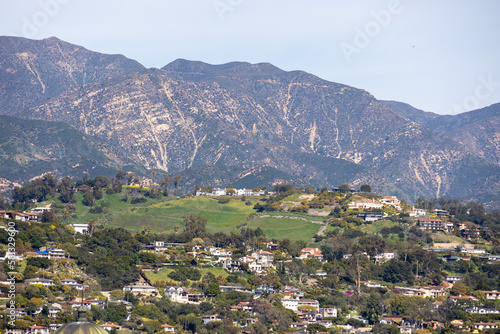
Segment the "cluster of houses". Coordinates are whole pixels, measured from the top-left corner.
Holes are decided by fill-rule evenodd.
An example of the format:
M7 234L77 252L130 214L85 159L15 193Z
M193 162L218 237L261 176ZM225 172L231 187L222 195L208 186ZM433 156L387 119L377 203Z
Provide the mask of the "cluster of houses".
M213 188L211 192L204 191L200 190L196 191L196 196L224 196L228 195L245 196L262 196L265 194L265 190L259 189L244 189L224 188Z
M8 219L16 221L31 222L40 222L42 214L46 211L50 211L52 209L49 207L38 207L32 209L28 212L24 212L10 211L0 210L0 218Z

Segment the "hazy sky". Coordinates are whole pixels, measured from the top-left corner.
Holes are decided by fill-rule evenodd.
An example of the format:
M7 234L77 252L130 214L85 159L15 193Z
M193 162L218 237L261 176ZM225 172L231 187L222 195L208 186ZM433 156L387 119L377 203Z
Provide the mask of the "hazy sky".
M500 102L500 1L496 0L432 0L229 0L103 0L0 0L0 35L12 35L38 39L54 36L97 52L122 54L138 61L147 67L161 67L178 58L182 58L216 64L232 61L269 62L285 70L304 70L325 79L365 89L377 98L402 101L424 110L444 114L454 114Z

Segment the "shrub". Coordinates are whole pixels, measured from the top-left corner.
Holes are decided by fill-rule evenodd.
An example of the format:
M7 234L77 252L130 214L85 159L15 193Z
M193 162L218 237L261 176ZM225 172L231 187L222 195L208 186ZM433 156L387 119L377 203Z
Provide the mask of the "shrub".
M129 202L132 204L136 204L143 203L147 202L147 199L143 197L138 197L133 199Z
M218 203L223 204L225 204L229 202L230 201L229 198L222 198L218 200Z
M102 212L104 211L102 207L98 206L99 207L92 207L89 209L89 213L96 214L104 213Z

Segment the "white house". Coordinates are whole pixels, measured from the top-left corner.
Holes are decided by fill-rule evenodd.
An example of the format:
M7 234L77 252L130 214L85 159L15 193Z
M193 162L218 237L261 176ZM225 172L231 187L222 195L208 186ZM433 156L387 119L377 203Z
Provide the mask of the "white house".
M338 310L335 308L319 308L319 315L323 318L337 317L338 315Z
M391 252L386 252L388 253L381 253L374 256L375 261L381 262L383 263L395 258L395 253Z
M89 224L85 224L81 223L83 224L70 224L74 229L76 233L79 233L83 235L89 235L90 233L90 226Z
M106 324L102 324L99 326L105 329L105 330L110 331L114 329L119 330L123 327L122 326L114 324L115 323L104 323Z
M225 188L213 188L212 195L215 196L225 196L227 193Z
M66 258L66 254L64 250L53 247L54 248L43 248L36 251L37 255L37 257L44 257L50 259L52 258L57 259L62 259Z
M65 285L69 287L74 288L78 290L82 290L82 288L87 287L89 287L89 285L83 285L76 281L77 280L69 279L63 279L59 282L61 282L61 285Z
M171 300L175 302L182 303L198 303L203 296L203 295L195 292L190 289L185 289L180 286L166 286L164 289L165 295Z
M163 328L165 332L170 333L174 333L175 331L175 326L167 325L169 324L165 324L161 326L163 327L161 328Z
M323 261L323 255L320 249L318 248L303 248L301 251L301 255L298 257L301 259L305 259L311 257L313 257L321 261Z
M239 259L240 264L241 263L246 263L251 271L257 272L258 273L262 272L262 264L261 264L257 262L257 258L252 256L246 256Z
M50 332L49 328L37 325L31 325L33 326L29 326L29 328L28 332L31 334L49 334Z
M295 298L283 298L282 300L282 304L284 308L296 311L298 310L298 302L299 300Z
M380 202L386 205L388 205L393 207L397 210L401 210L401 204L398 198L394 196L387 196L380 199Z
M267 267L265 268L272 266L272 264L274 260L274 254L270 252L262 250L260 250L258 251L253 253L250 255L258 260L256 261L262 264L262 267Z
M381 209L383 208L383 204L366 198L361 198L359 199L354 201L348 204L348 209Z
M203 324L206 324L213 321L221 321L221 320L218 316L218 314L214 314L210 315L203 315L202 318Z
M485 294L486 298L486 299L493 300L500 300L500 292L496 290L492 290L494 291L481 291Z
M28 285L41 285L45 287L53 286L55 284L53 280L42 278L35 278L31 279L28 279L23 282L30 284Z
M158 293L157 289L147 283L138 283L131 284L124 287L123 286L123 291L135 293L150 294L154 294Z
M427 214L425 210L423 209L416 208L412 208L412 209L406 212L410 217L418 217L425 216Z
M42 214L47 211L49 211L52 209L49 207L37 207L30 210L31 213Z
M308 306L313 307L317 310L319 310L319 302L316 300L305 298L303 298L298 301L298 307L303 306Z

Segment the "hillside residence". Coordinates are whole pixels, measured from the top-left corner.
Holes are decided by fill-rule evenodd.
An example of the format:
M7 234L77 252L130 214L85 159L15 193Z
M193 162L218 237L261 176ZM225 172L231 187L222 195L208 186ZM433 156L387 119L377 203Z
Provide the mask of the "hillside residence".
M131 284L123 287L123 291L130 292L134 293L134 294L138 293L145 294L154 294L158 293L157 289L147 283L146 283L136 282L138 283Z
M48 317L57 317L58 315L61 311L62 310L54 306L50 305L48 307ZM43 306L41 306L41 309L40 312L43 308Z
M319 302L316 300L305 298L300 299L290 298L283 298L282 300L282 304L285 308L290 309L294 311L298 311L300 306L309 306L315 308L317 312L319 309Z
M241 263L246 263L251 271L257 272L258 273L262 272L262 264L261 264L257 262L257 258L252 256L245 256L239 259L240 264Z
M419 217L426 216L426 211L424 209L420 209L412 207L414 208L405 212L411 217Z
M460 230L462 238L466 239L467 240L474 240L480 237L480 231L479 229L465 228Z
M440 219L428 218L419 218L417 223L417 227L424 230L439 231L444 232L445 228L444 222Z
M0 211L0 217L4 218L5 219L9 219L26 222L39 222L39 214L35 213L27 212L25 212L5 211L1 210L3 211Z
M401 207L400 202L397 197L393 196L386 196L379 200L382 203L386 205L394 207L397 210L401 210Z
M221 320L218 316L218 314L213 314L211 315L204 315L202 316L202 320L203 324L206 324L213 321L221 321Z
M500 292L495 290L491 291L481 291L485 294L486 298L486 299L493 300L500 300Z
M372 222L382 220L383 216L382 212L365 212L361 213L358 213L357 216L362 219L363 219L364 222Z
M472 307L470 308L465 308L466 312L473 314L500 314L500 312L498 309L494 309L479 307Z
M461 276L446 276L445 279L446 282L454 284L455 283L461 280Z
M264 245L269 249L273 251L277 250L279 245L277 243L269 242L265 242Z
M325 318L337 317L338 316L338 312L337 308L319 308L319 312L318 312L320 317Z
M236 193L238 196L257 196L264 195L265 191L263 190L259 190L254 192L252 189L238 189L237 188Z
M364 285L371 288L378 288L383 286L379 283L372 282L368 281L370 282L365 282Z
M233 260L229 258L223 258L225 259L220 259L219 262L222 263L222 268L230 272L236 272L241 270L240 266L240 262L237 260Z
M224 249L217 247L211 247L207 250L210 252L212 256L219 257L229 257L233 254L231 250Z
M54 248L50 248L46 249L42 248L36 251L37 255L37 257L44 257L49 259L53 258L54 259L62 259L66 258L66 255L64 250L53 247Z
M202 298L203 298L203 294L198 293L188 288L184 288L180 286L166 286L164 289L165 295L171 300L175 302L182 303L199 303Z
M64 325L64 324L51 323L49 326L49 328L52 330L50 331L54 331L58 329Z
M449 216L449 212L445 210L437 209L435 209L430 212L438 217L447 217Z
M224 196L228 195L227 190L226 188L213 188L211 193L208 193L200 190L196 191L196 196ZM240 196L261 196L265 194L264 190L253 191L252 189L235 189L235 195Z
M24 280L24 282L30 285L41 285L45 287L47 287L55 285L54 281L49 279L41 278L35 278L31 279L28 279Z
M498 323L473 323L474 328L478 329L479 330L483 331L486 329L494 329L499 328L500 324L500 323L496 322Z
M251 256L257 259L257 263L258 262L265 268L272 266L272 264L274 260L274 254L270 252L262 250L259 250L259 251L252 253Z
M163 252L168 249L168 246L165 245L165 242L161 241L154 241L153 244L153 248L155 252L155 253L159 253Z
M30 210L31 213L41 214L40 215L47 211L50 211L51 209L51 207L49 206L47 207L37 207Z
M172 326L167 324L163 324L162 327L165 332L170 333L174 333L175 331L175 326Z
M403 320L403 318L401 317L387 316L383 316L379 321L379 323L384 324L390 325L395 324L400 324Z
M384 263L390 260L395 258L395 253L391 252L386 252L388 253L381 253L374 256L375 263L376 262Z
M305 259L311 257L313 257L321 261L323 261L324 258L322 253L320 249L318 248L303 248L299 257L301 259Z
M348 204L347 208L350 209L364 209L362 210L369 209L381 209L383 208L383 204L374 201L369 199L364 198L360 198L360 199L354 201Z
M500 261L500 256L490 255L486 256L480 256L479 258L482 260L486 260L490 262L491 264L494 261Z
M70 224L74 229L76 233L79 233L83 235L89 235L90 233L90 226L89 224L85 224L81 223L83 224Z
M282 298L282 304L284 308L296 311L298 310L298 299L294 298L288 298L284 297L286 298Z
M50 332L49 328L37 325L32 325L34 326L29 326L28 334L49 334Z
M292 286L285 286L285 290L284 294L289 297L291 296L295 298L303 298L305 293L302 291Z
M108 331L110 331L114 329L119 330L123 327L122 326L114 324L115 323L105 323L100 325L98 325Z
M231 291L244 292L248 292L244 287L242 284L236 283L228 283L228 285L223 285L219 286L219 287L222 292Z
M90 287L87 285L83 285L79 283L75 280L71 279L63 279L60 281L63 286L65 285L69 287L74 288L78 290L82 290L83 287Z
M401 293L406 296L410 296L427 297L432 298L444 296L445 293L443 289L439 287L424 287L422 288L400 288Z
M68 302L68 303L73 309L77 309L83 305L83 307L89 310L91 309L92 305L96 306L105 307L106 305L106 301L97 299L88 299L83 301L83 304L81 300L82 299L78 299L73 301Z

